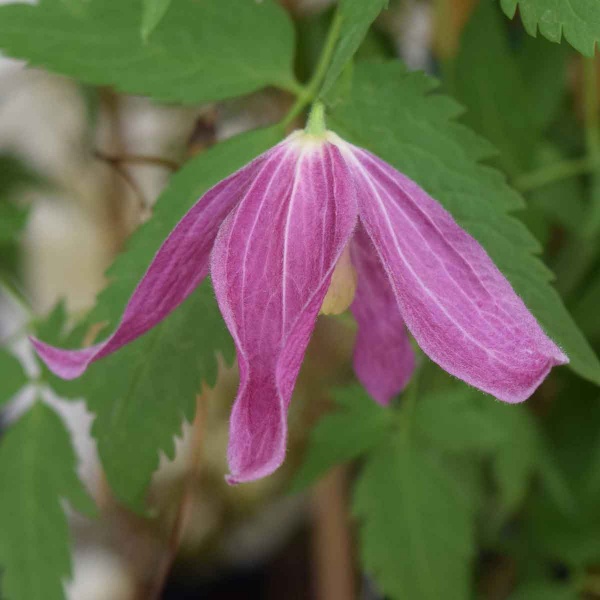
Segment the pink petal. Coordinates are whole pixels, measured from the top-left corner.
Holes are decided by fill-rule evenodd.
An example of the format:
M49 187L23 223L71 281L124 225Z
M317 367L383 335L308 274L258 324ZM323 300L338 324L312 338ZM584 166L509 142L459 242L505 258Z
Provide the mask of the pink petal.
M352 241L352 260L358 274L358 285L356 294L351 310L358 324L358 329L353 358L354 370L359 380L372 397L381 404L385 405L407 385L415 366L415 359L401 314L391 285L369 237L361 226L359 227Z
M342 143L344 155L352 166L356 184L360 218L379 255L394 289L398 304L409 329L423 350L445 370L470 384L507 402L519 402L527 399L544 379L553 366L568 362L568 358L548 337L478 242L457 225L449 213L416 184L380 159L361 149Z
M165 318L187 298L208 274L210 253L220 225L239 199L252 180L269 161L280 152L280 146L276 146L242 169L221 182L205 193L180 221L162 245L130 299L118 328L105 342L80 350L64 350L50 346L34 338L30 339L39 355L53 373L65 379L73 379L81 375L91 363L114 352L126 344L141 336Z
M211 269L215 292L223 315L236 344L240 371L240 386L231 419L228 457L231 473L227 481L234 483L256 479L272 473L284 460L287 433L286 414L303 356L332 276L332 272L352 233L356 222L356 201L347 168L337 148L329 144L312 142L301 136L290 139L287 156L271 163L256 179L254 186L223 224L213 250Z

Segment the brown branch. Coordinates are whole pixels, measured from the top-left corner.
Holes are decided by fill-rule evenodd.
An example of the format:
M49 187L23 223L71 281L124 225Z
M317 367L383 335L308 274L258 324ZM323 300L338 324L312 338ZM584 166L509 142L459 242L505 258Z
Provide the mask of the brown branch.
M95 157L114 166L124 164L134 164L151 165L163 167L173 172L179 170L180 166L177 162L166 158L148 155L128 155L124 154L116 156L110 155L97 149L93 152Z
M311 499L313 549L314 591L316 600L350 599L356 597L351 534L348 520L347 483L347 475L345 467L338 467L325 476L314 488Z

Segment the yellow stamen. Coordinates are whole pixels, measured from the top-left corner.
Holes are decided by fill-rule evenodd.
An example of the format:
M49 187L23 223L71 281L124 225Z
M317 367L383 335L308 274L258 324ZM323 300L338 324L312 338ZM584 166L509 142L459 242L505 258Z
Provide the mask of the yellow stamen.
M357 275L351 261L349 246L346 246L335 267L329 288L323 302L320 312L320 314L335 315L343 313L352 303L355 295L357 283Z

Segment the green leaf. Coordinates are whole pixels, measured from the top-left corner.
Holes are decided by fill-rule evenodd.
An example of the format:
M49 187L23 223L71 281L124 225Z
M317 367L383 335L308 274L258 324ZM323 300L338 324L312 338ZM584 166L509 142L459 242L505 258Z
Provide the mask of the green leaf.
M8 401L23 387L28 383L28 378L23 369L22 365L13 355L9 354L6 350L0 349L0 407Z
M329 125L348 140L373 152L413 179L449 210L460 225L480 242L548 333L564 350L570 358L570 366L580 375L600 384L600 363L564 306L558 294L550 284L553 275L534 254L539 251L538 243L522 223L507 213L523 207L522 198L508 186L500 173L478 162L492 155L492 148L487 142L453 119L461 112L460 106L444 95L431 93L437 86L436 81L420 73L409 73L398 62L390 63L362 63L356 66L352 94L344 103L336 105L329 118Z
M549 223L560 225L575 235L580 235L584 221L586 205L584 198L584 188L580 179L576 178L568 178L541 187L530 192L527 200L529 207L543 214ZM533 169L555 165L568 158L555 146L547 143L538 145L534 155L532 165Z
M360 522L360 551L364 567L373 577L385 595L395 599L436 600L440 598L465 599L470 598L470 569L473 556L473 517L469 505L461 496L458 483L450 473L404 435L400 435L391 443L378 447L369 456L355 488L353 509Z
M536 37L538 31L546 38L552 42L560 42L563 36L575 49L587 56L593 56L595 44L600 38L600 4L592 0L500 0L501 7L507 16L513 19L518 8L525 29L531 36Z
M468 109L463 121L494 144L500 152L498 163L508 175L515 176L529 168L534 148L538 141L538 130L533 116L535 109L529 103L527 87L511 51L502 16L493 2L484 1L478 4L461 37L461 44L454 68L453 93ZM494 69L490 70L490 63L494 63Z
M24 227L27 219L27 211L22 209L11 203L0 199L0 243L3 243L15 241Z
M57 391L67 397L84 396L90 409L96 416L92 432L98 443L98 448L109 483L118 498L138 509L142 509L145 490L158 463L160 451L173 458L174 448L173 437L181 432L182 419L193 420L196 394L200 393L202 381L213 382L216 374L216 351L230 358L233 353L231 341L220 314L208 280L185 302L163 322L141 338L90 368L82 378L71 382L63 382L50 376ZM82 345L82 333L93 324L106 322L111 329L119 321L128 299L161 243L191 205L210 187L277 142L282 137L279 127L247 133L218 145L190 161L172 180L159 200L153 218L133 236L127 251L119 257L109 271L110 285L99 297L97 306L76 333L70 336L68 344L76 347ZM58 309L52 316L55 330L63 327Z
M387 6L388 0L370 0L366 2L362 0L341 0L338 9L338 16L341 28L339 38L332 57L324 82L320 91L320 96L326 96L337 80L346 65L352 58L360 46L372 23L383 9Z
M64 598L63 581L71 576L70 539L68 524L62 504L66 499L77 509L90 515L94 513L94 506L76 474L76 457L72 447L70 437L61 420L51 408L39 402L15 424L10 428L0 443L0 484L2 491L0 495L0 564L3 568L2 585L2 597L12 600L59 600Z
M577 600L581 597L577 590L576 586L562 583L560 582L542 581L540 582L530 582L521 586L509 596L508 600Z
M141 30L142 40L147 41L150 35L156 28L165 16L171 4L171 0L144 0L143 5L142 23Z
M376 404L361 386L355 386L337 390L334 395L340 410L326 415L320 420L311 433L308 449L303 463L293 481L291 491L297 492L311 485L334 466L358 458L382 441L393 423L393 412Z
M452 453L464 454L490 452L500 443L502 433L486 412L484 404L493 400L467 386L454 385L450 388L426 394L419 398L415 411L415 422L420 434L438 449Z
M4 155L0 155L0 244L6 244L17 240L27 220L27 210L11 202L11 197L23 184L35 182L35 178L19 161L10 156Z
M145 43L140 36L140 16L142 12L142 0L89 0L76 12L57 2L38 5L12 4L0 7L0 47L7 55L24 59L34 65L93 84L109 84L124 92L150 96L156 100L196 104L214 101L249 93L269 85L291 88L295 86L291 68L293 55L294 35L292 25L284 9L273 0L256 1L252 0L178 0L174 2L149 40Z
M501 434L501 438L492 458L492 470L499 493L499 520L513 512L523 501L531 483L532 478L541 459L541 448L539 434L536 423L531 415L524 406L517 406L491 401L485 407L489 421L494 423Z
M600 272L597 272L587 284L586 288L582 294L578 295L573 308L573 314L578 324L587 334L592 339L597 340L600 336L600 320L598 317L598 308L600 296Z
M572 51L568 46L551 43L542 38L533 38L529 36L523 36L518 45L514 54L522 79L525 84L529 101L534 108L532 118L539 131L546 129L555 119L568 89L568 72L569 60L572 56Z

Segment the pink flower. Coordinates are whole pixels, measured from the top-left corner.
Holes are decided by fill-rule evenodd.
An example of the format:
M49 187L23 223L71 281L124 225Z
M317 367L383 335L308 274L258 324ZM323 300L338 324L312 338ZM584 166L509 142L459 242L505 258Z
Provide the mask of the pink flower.
M459 227L447 211L415 183L369 152L348 143L329 131L317 136L300 130L207 192L186 214L161 247L130 300L118 329L103 343L79 351L60 350L33 339L37 352L52 371L66 379L78 377L94 362L147 332L178 306L210 272L219 306L237 348L241 383L231 417L229 453L230 483L248 481L271 474L285 459L287 410L305 351L319 312L341 312L349 306L359 326L353 362L357 376L376 401L384 404L405 387L415 366L406 327L427 355L448 372L505 402L521 402L530 396L554 365L569 362L563 352L551 341L477 241Z

